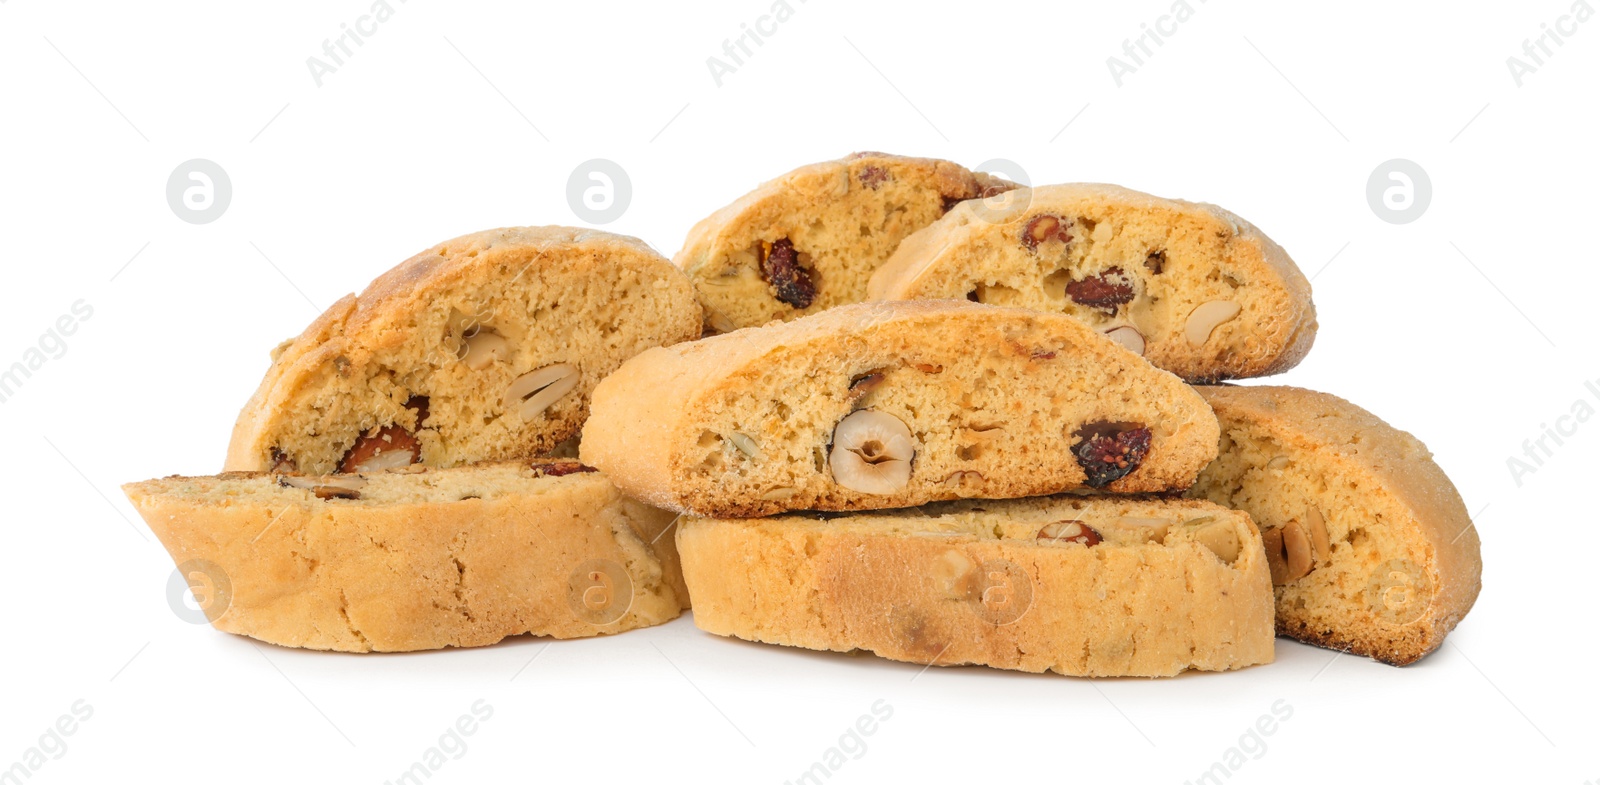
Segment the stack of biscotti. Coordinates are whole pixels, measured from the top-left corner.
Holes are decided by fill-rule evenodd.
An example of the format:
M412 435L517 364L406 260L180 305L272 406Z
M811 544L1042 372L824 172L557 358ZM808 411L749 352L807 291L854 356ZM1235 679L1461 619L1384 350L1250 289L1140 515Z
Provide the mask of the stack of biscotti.
M893 515L929 521L869 547L857 539L881 528L879 515L811 520L798 511L880 510L958 498L1011 499L1087 487L1095 492L1182 491L1248 513L1261 527L1280 634L1402 665L1436 649L1476 600L1481 571L1478 542L1458 493L1418 441L1340 398L1293 388L1197 387L1221 424L1198 485L1155 455L1200 435L1177 436L1182 397L1137 375L1159 369L1200 385L1283 372L1307 355L1318 328L1309 284L1285 251L1252 224L1216 206L1164 199L1107 184L1019 187L945 162L868 153L799 169L738 200L696 225L676 259L693 280L711 331L731 334L640 356L599 389L585 457L613 472L626 491L697 516L680 533L699 625L718 633L818 648L869 648L901 659L936 661L916 642L932 622L917 614L898 629L883 614L938 593L904 576L884 581L874 606L817 600L831 587L872 588L854 579L867 552L881 544L900 570L933 571L898 544L932 536L986 538L951 518L975 514L936 506ZM1023 352L1026 317L1009 309L1025 309L1046 323L1066 316L1149 363L1134 362L1079 334L1058 347L1027 347L1027 371L1001 372ZM1073 673L1155 672L994 655L1016 642L992 630L990 654L961 655L969 661ZM805 609L769 607L753 598L779 596L779 584L809 591ZM977 515L998 521L1023 515L1026 503L986 501ZM954 304L850 305L861 301L968 301L995 307L988 318ZM1066 353L1076 374L1071 384L1037 372ZM928 641L967 639L969 628L946 624ZM847 542L856 559L816 557L825 546ZM1096 400L1095 416L1063 404L1063 396ZM1080 526L1089 512L1076 508L1060 515ZM1124 542L1095 531L1092 547ZM622 445L627 434L654 432L654 438ZM973 322L1009 318L1009 328Z
M1210 503L1158 497L1184 491L1215 456L1219 426L1204 400L1187 385L1068 316L953 301L856 303L799 319L643 352L597 386L579 454L634 497L683 514L677 542L699 627L720 634L814 649L868 649L891 659L946 665L968 663L1077 675L1165 676L1188 669L1225 670L1272 661L1272 597L1267 560L1250 517Z
M346 651L400 651L490 644L515 633L576 637L617 632L671 620L689 605L670 529L673 516L623 496L604 476L576 462L548 457L572 453L596 384L635 353L699 336L703 319L688 278L639 240L590 230L538 227L495 230L461 237L424 251L377 278L361 295L345 297L273 353L271 367L235 425L223 475L172 478L125 485L127 494L188 579L226 588L205 616L216 628L283 645Z

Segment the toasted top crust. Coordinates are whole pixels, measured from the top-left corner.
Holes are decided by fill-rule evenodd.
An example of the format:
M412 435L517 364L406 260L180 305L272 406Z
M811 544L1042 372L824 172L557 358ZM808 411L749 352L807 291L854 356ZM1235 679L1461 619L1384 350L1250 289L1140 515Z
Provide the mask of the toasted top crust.
M1421 441L1350 402L1326 393L1284 386L1196 387L1213 407L1223 425L1224 440L1261 437L1319 462L1314 472L1325 479L1325 487L1337 489L1349 484L1361 517L1374 520L1385 532L1366 532L1365 537L1388 536L1422 569L1435 593L1426 611L1406 634L1394 639L1392 631L1380 631L1369 638L1386 641L1376 650L1365 632L1300 630L1295 635L1342 647L1355 646L1360 652L1396 665L1412 661L1437 648L1446 633L1470 610L1480 590L1482 565L1479 537L1459 492ZM1203 478L1194 493L1226 503L1212 483ZM1329 510L1329 526L1342 524L1335 512ZM1263 528L1281 522L1260 519ZM1296 583L1279 591L1296 591Z
M966 296L978 283L1019 285L1016 280L995 281L1001 265L999 253L1018 249L1019 235L1037 215L1057 215L1076 225L1086 241L1113 249L1093 260L1077 260L1096 273L1113 264L1126 269L1133 280L1149 277L1139 268L1147 253L1185 247L1191 260L1214 260L1206 269L1194 271L1193 292L1175 291L1160 305L1146 304L1141 312L1102 312L1070 302L1059 290L1046 298L1035 279L1051 271L1028 272L1029 287L1016 292L1005 286L981 301L1069 312L1104 330L1142 320L1168 322L1164 333L1182 337L1182 318L1203 301L1232 297L1237 278L1255 289L1245 317L1217 331L1218 335L1199 348L1148 333L1147 357L1158 366L1195 381L1270 375L1292 368L1310 351L1317 327L1310 283L1282 248L1249 222L1215 205L1161 198L1112 184L1054 184L1012 191L1003 207L974 202L961 205L943 218L904 240L869 282L868 296L873 299L906 299ZM1137 253L1136 260L1118 257Z
M708 328L718 332L763 324L773 319L789 319L864 299L867 276L892 252L901 239L939 217L956 202L1000 193L1017 186L989 174L970 171L950 161L863 151L841 159L807 165L766 182L693 226L673 261L694 280L707 311ZM779 301L758 271L759 261L749 256L752 245L770 243L790 237L803 255L826 248L835 252L810 263L823 268L815 302L798 309ZM881 193L888 204L868 209L846 209L847 197Z
M1103 486L1110 492L1181 491L1215 455L1216 424L1209 410L1186 386L1067 316L952 301L856 303L809 317L643 352L598 386L580 452L583 462L599 467L627 492L658 506L709 515L749 516L795 509L883 509L972 496L1004 498L1052 493L1086 485L1086 475L1070 450L1077 429L1096 422L1143 424L1153 432L1149 455L1130 473ZM900 419L921 440L910 482L894 493L869 494L844 486L821 463L841 418L866 407ZM862 398L853 381L864 375L881 375L879 386ZM773 499L752 486L770 481L794 493ZM737 433L753 440L760 457L752 455Z
M586 358L566 358L589 377L573 396L579 405L553 406L547 421L518 427L532 432L504 434L500 444L479 448L455 446L463 455L427 461L437 465L510 458L547 451L576 432L586 414L586 390L638 348L691 339L699 333L700 315L687 280L641 240L588 229L548 226L497 229L465 235L418 254L375 279L359 296L346 295L320 315L301 335L282 344L272 352L272 365L235 423L225 468L234 471L271 469L278 438L348 441L374 427L393 424L416 429L399 388L424 396L429 383L451 386L441 372L456 363L455 344L441 358L438 343L456 318L445 293L463 293L500 301L479 305L504 311L503 319L533 324L536 314L527 310L572 294L544 289L570 282L617 281L625 272L638 281L650 314L631 314L627 337ZM385 363L401 359L406 367L392 370L395 390L367 390L400 400L362 401L326 392L336 376L352 379ZM571 331L599 334L601 317L586 327L582 311L549 315ZM457 384L459 395L473 394L497 402L501 389L486 393ZM518 370L496 368L481 376L485 387L507 381L492 377ZM333 470L324 459L299 468L311 471ZM288 422L307 417L314 408L326 422ZM583 347L564 343L556 352L582 353ZM343 413L334 409L353 405L374 408ZM424 459L435 445L423 443ZM500 412L479 411L473 416L492 416Z

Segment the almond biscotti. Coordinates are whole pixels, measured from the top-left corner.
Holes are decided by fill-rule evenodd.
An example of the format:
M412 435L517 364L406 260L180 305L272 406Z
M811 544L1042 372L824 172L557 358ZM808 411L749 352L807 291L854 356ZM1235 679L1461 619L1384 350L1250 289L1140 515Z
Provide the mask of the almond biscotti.
M672 515L628 499L600 474L575 462L504 462L452 469L410 468L384 472L322 476L266 473L229 473L208 477L172 477L125 485L124 491L191 584L204 587L207 619L218 629L285 646L354 652L403 651L488 645L522 633L568 638L608 634L663 623L689 606L671 533Z
M1068 316L950 301L857 303L808 317L644 352L597 386L579 452L583 462L599 467L628 493L657 506L709 516L754 516L798 509L833 510L887 509L958 498L1011 498L1087 488L1118 492L1182 491L1215 455L1217 426L1208 406L1187 386Z
M645 349L693 338L700 333L701 314L687 278L641 241L598 231L557 227L496 229L458 238L421 253L375 280L359 297L349 295L331 307L300 335L277 348L270 369L235 424L225 468L231 471L298 471L313 474L380 470L417 462L442 467L544 454L578 433L588 411L588 397L595 384L629 357Z
M699 628L719 635L819 650L868 650L888 659L938 665L980 664L1000 668L1081 676L1172 676L1187 669L1224 671L1274 660L1272 590L1258 532L1246 515L1200 501L1065 497L952 502L911 510L839 516L794 514L762 519L683 519L677 540Z
M1292 368L1309 352L1317 326L1309 283L1284 250L1250 223L1213 205L1164 199L1112 185L1068 184L1037 187L1009 195L1015 208L1001 213L964 204L903 242L870 281L869 294L874 299L957 298L1071 314L1170 372L1195 381L1268 375Z
M868 278L906 236L936 220L958 202L998 194L1015 186L1011 183L940 160L861 152L845 159L806 166L768 182L696 224L674 260L692 279L706 310L707 328L718 333L792 318L865 299Z
M1219 458L1202 475L1190 494L1248 512L1262 528L1277 596L1277 631L1297 640L1365 655L1389 664L1406 665L1433 651L1472 607L1481 587L1480 540L1458 492L1421 442L1351 403L1328 394L1289 387L1222 387L1199 387L1223 424Z

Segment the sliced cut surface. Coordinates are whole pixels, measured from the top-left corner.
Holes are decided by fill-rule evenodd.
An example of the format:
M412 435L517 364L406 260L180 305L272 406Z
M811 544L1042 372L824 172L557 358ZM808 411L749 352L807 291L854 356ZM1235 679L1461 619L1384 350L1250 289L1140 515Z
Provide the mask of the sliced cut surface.
M1188 386L1067 316L951 301L857 303L808 317L642 353L600 384L595 390L593 414L583 433L580 458L602 469L627 492L658 506L712 516L750 516L800 509L835 510L887 509L958 498L1010 498L1093 488L1117 493L1185 490L1215 454L1217 426L1208 406Z
M441 467L546 454L580 431L594 385L628 358L642 350L698 336L701 316L688 279L639 240L603 232L557 227L496 229L455 239L417 255L376 279L361 295L340 299L299 336L275 349L271 367L236 422L225 466L228 471L280 470L313 473L372 471L418 463Z
M247 472L198 477L172 477L124 485L124 491L190 583L206 595L205 617L217 629L284 646L355 652L416 650L489 645L509 636L529 633L567 639L606 634L667 622L689 605L670 528L674 516L626 498L602 475L574 461L534 461L439 469L421 467L361 474L311 475Z
M674 261L689 274L706 309L707 330L718 333L793 318L865 299L868 279L907 235L929 224L963 200L994 196L1015 187L1012 183L941 160L865 152L839 160L805 166L766 183L695 225Z
M915 509L833 516L794 514L761 519L684 518L677 538L699 628L719 635L819 650L867 650L889 659L939 665L981 664L999 668L1080 676L1170 676L1186 670L1230 670L1273 661L1272 591L1258 532L1246 515L1199 501L1064 496L1010 500L946 502Z
M1160 367L1192 381L1270 375L1295 366L1311 348L1317 327L1310 284L1285 251L1253 225L1214 205L1159 198L1111 184L1063 184L1015 191L1006 210L981 209L977 203L961 206L904 241L870 281L869 296L874 299L951 298L1068 314L1107 334Z
M1353 404L1331 395L1295 387L1197 387L1215 410L1223 426L1218 459L1204 471L1189 495L1248 512L1262 528L1277 594L1277 625L1279 633L1308 643L1357 653L1394 665L1409 664L1434 651L1471 608L1481 588L1480 540L1459 493L1420 441Z

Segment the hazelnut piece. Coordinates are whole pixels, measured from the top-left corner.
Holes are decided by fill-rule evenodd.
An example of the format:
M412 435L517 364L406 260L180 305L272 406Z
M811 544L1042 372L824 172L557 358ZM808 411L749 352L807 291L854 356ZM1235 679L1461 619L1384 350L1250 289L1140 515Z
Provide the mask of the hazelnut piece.
M1081 521L1073 520L1066 520L1047 524L1038 531L1037 540L1060 543L1074 543L1090 547L1103 542L1103 538L1099 532Z
M843 418L834 429L828 464L835 483L850 490L873 495L889 495L902 491L909 481L917 445L908 427L895 416L869 409L861 409Z

